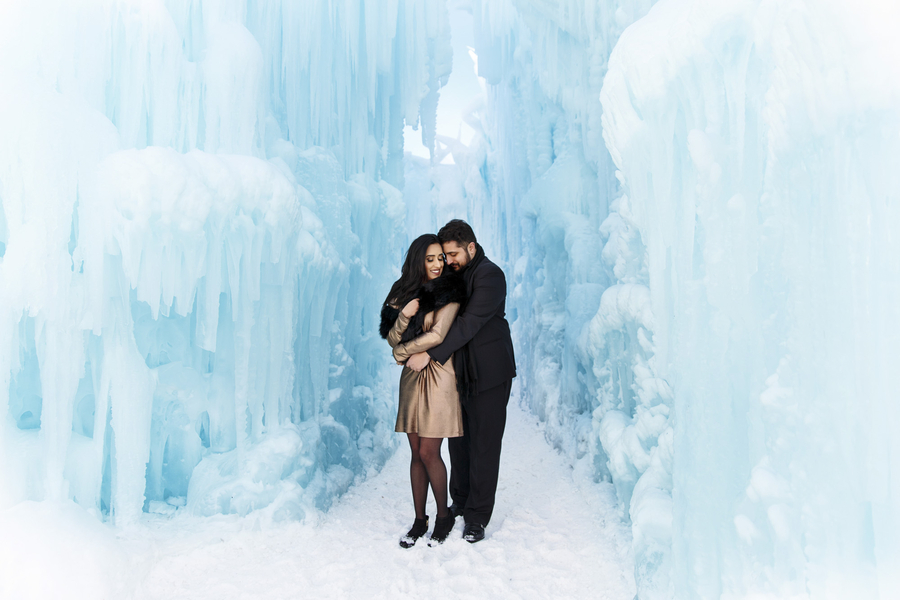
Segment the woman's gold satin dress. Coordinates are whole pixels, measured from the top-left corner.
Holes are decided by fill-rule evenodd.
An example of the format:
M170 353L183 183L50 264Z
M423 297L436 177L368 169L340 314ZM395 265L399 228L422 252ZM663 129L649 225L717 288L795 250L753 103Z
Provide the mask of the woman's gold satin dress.
M421 437L432 438L462 437L463 433L462 417L452 356L443 365L433 360L419 373L405 366L401 374L399 394L399 408L395 431L417 434ZM409 319L401 313L388 335L388 342L393 348L393 356L399 363L403 363L414 354L425 351L440 344L444 339L459 310L459 303L451 303L426 315L423 324L424 333L404 344L399 343L409 324Z

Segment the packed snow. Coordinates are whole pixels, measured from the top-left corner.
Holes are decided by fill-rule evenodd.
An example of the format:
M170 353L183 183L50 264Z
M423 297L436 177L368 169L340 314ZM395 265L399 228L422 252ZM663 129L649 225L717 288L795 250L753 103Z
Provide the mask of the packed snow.
M0 540L0 596L21 599L60 597L90 600L128 595L136 600L180 598L202 599L343 598L559 598L588 597L606 600L631 600L635 593L630 557L630 532L617 513L614 489L608 484L598 486L545 443L541 429L513 397L505 442L497 506L484 543L470 544L461 539L461 519L445 544L431 549L424 538L408 551L396 544L413 519L408 476L409 447L398 450L378 476L350 489L327 513L310 514L305 521L274 523L261 510L246 517L220 515L201 519L182 513L148 516L140 527L118 535L71 504L25 503L5 513L0 524L9 535ZM434 503L428 503L428 512L434 520Z

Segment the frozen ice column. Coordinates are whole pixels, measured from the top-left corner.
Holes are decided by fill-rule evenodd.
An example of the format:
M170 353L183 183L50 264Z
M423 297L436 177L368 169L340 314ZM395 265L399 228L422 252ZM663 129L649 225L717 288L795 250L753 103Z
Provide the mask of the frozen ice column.
M832 3L755 4L665 0L623 34L611 58L602 94L604 135L630 203L630 214L646 246L657 368L674 390L674 446L670 579L649 580L645 566L637 563L639 597L739 597L755 594L889 598L897 591L896 444L887 432L900 425L891 373L900 334L897 303L898 275L896 229L900 223L896 162L900 156L896 45L882 23L896 21L896 9L867 2L851 10ZM641 478L634 491L632 518L641 499ZM635 519L635 553L640 562L641 540Z
M382 296L404 244L402 196L386 179L402 185L402 133L405 121L433 128L433 103L449 70L445 5L437 0L388 4L311 2L134 3L115 0L98 4L6 2L0 10L0 107L0 334L0 472L5 480L0 506L27 499L72 498L89 510L127 524L146 511L166 512L183 503L199 513L268 510L272 517L299 517L311 508L324 508L359 475L381 465L394 446L387 420L391 394L381 375L389 360L381 346L370 343L378 313L369 299Z

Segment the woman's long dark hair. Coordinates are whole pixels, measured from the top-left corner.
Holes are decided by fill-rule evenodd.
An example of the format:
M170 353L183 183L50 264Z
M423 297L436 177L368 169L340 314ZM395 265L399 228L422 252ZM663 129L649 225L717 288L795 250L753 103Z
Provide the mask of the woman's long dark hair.
M436 234L423 234L412 242L407 252L401 271L401 276L393 285L383 304L392 304L400 309L413 298L418 290L426 280L427 270L425 264L425 260L428 247L433 244L441 244Z

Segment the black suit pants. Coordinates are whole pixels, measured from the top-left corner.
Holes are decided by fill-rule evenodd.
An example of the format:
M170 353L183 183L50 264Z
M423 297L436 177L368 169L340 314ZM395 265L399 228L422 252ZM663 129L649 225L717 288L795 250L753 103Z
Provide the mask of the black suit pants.
M508 380L500 385L461 400L464 431L463 437L448 439L448 446L451 462L451 473L449 488L452 500L464 508L465 523L476 523L486 526L490 520L493 510L498 479L502 438L505 428L507 407L512 381Z

